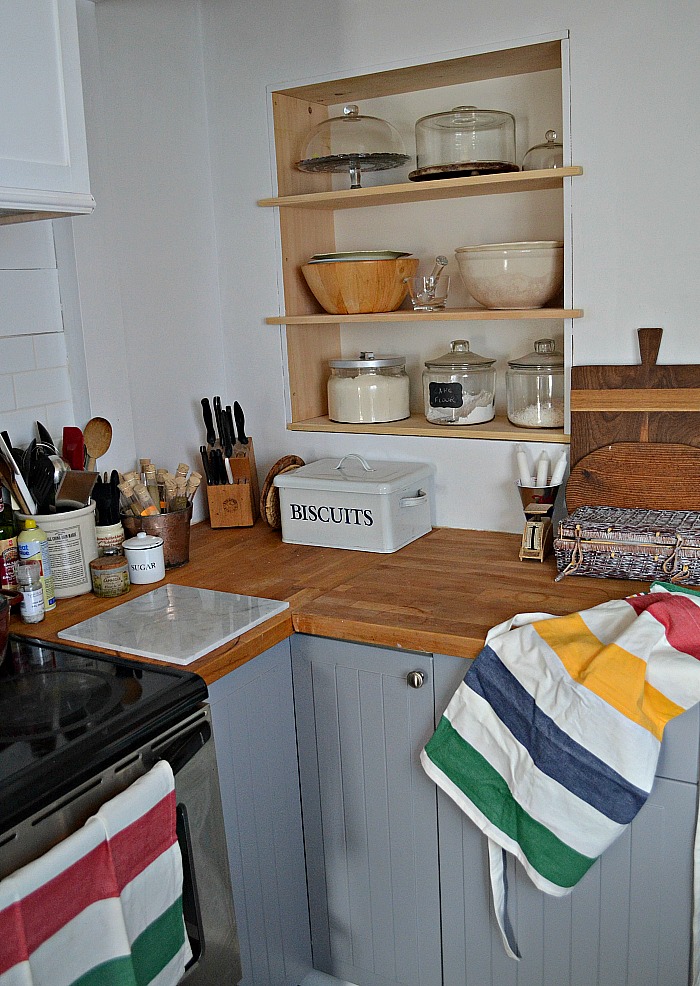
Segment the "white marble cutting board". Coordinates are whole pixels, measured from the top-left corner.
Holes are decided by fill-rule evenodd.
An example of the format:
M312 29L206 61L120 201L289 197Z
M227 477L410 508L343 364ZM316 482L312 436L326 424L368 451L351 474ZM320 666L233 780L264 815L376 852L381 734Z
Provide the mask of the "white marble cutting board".
M288 608L288 602L172 584L167 584L125 602L101 614L58 632L59 637L76 642L93 645L176 664L186 665Z

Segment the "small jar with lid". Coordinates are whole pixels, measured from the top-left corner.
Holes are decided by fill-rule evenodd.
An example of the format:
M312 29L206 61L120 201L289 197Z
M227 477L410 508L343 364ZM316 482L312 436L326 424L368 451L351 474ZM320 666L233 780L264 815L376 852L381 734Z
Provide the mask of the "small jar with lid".
M467 425L490 421L495 416L495 395L496 373L494 368L495 358L485 357L470 351L468 340L454 340L449 352L426 362L423 377L424 407L427 420L432 423L447 425Z
M545 134L545 143L538 144L530 148L525 154L522 167L523 171L540 170L559 168L563 167L563 145L558 139L558 133L554 130L548 130Z
M29 624L41 622L44 618L45 612L43 588L41 577L41 563L37 561L23 561L18 568L18 579L22 597L20 605L20 613L22 621Z
M358 359L334 359L329 361L331 375L328 381L328 396L329 418L334 421L348 423L364 423L387 422L404 419L410 415L410 400L409 379L405 369L405 356L376 355L372 352L361 352Z
M510 361L506 374L507 412L510 422L517 426L527 428L564 428L564 358L562 353L557 351L554 339L540 339L535 342L533 351Z
M90 562L90 569L93 592L96 596L104 598L112 598L124 594L130 590L130 581L127 561L125 555L115 547L106 547L101 555Z

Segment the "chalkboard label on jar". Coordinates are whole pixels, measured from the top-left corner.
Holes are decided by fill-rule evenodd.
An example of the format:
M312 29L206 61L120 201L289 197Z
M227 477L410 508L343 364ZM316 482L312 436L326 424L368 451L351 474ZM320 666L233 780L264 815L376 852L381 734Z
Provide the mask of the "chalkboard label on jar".
M430 406L436 408L461 408L463 404L463 391L462 384L458 382L429 382L429 394Z

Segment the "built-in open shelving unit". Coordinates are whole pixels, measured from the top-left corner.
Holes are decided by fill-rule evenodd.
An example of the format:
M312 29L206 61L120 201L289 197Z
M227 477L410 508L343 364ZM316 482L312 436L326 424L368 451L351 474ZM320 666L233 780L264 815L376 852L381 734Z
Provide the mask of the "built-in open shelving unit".
M425 64L279 90L271 92L278 196L259 200L259 205L278 209L281 244L283 300L282 313L266 318L266 324L286 326L286 350L291 430L568 443L568 436L560 429L524 429L511 425L503 414L484 424L451 427L433 425L417 413L402 421L375 425L350 425L331 422L327 415L327 361L342 355L342 328L374 322L382 333L382 326L409 326L413 323L523 321L527 320L562 321L583 317L580 308L555 307L524 311L499 311L470 307L456 307L433 313L415 312L409 308L383 314L340 316L323 313L304 281L300 268L312 254L337 250L334 215L342 210L396 207L477 197L561 190L584 169L571 165L555 169L370 186L357 189L333 189L331 175L307 175L294 167L308 131L330 115L328 108L339 104L453 86L471 82L562 69L564 40L547 40Z

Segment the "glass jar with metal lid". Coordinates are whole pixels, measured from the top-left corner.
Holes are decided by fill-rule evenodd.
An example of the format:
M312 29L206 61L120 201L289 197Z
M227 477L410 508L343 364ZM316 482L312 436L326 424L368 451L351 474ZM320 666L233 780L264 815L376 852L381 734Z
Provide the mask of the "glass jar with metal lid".
M450 352L426 362L423 374L423 385L425 416L429 422L447 425L466 425L489 421L495 416L495 358L485 357L470 351L468 340L456 340L451 343Z
M415 124L417 169L408 175L411 180L426 180L453 177L477 176L483 174L519 171L515 155L515 120L512 114L498 110L480 110L473 106L458 106L447 112L432 114L419 119Z
M332 421L351 423L366 423L387 422L404 419L410 416L409 379L405 369L405 356L376 355L372 352L361 352L358 359L329 359L331 375L328 381L328 398L329 416Z
M510 361L506 372L507 414L511 423L524 428L562 428L564 424L564 358L562 353L557 351L554 339L539 339L534 344L534 351Z

